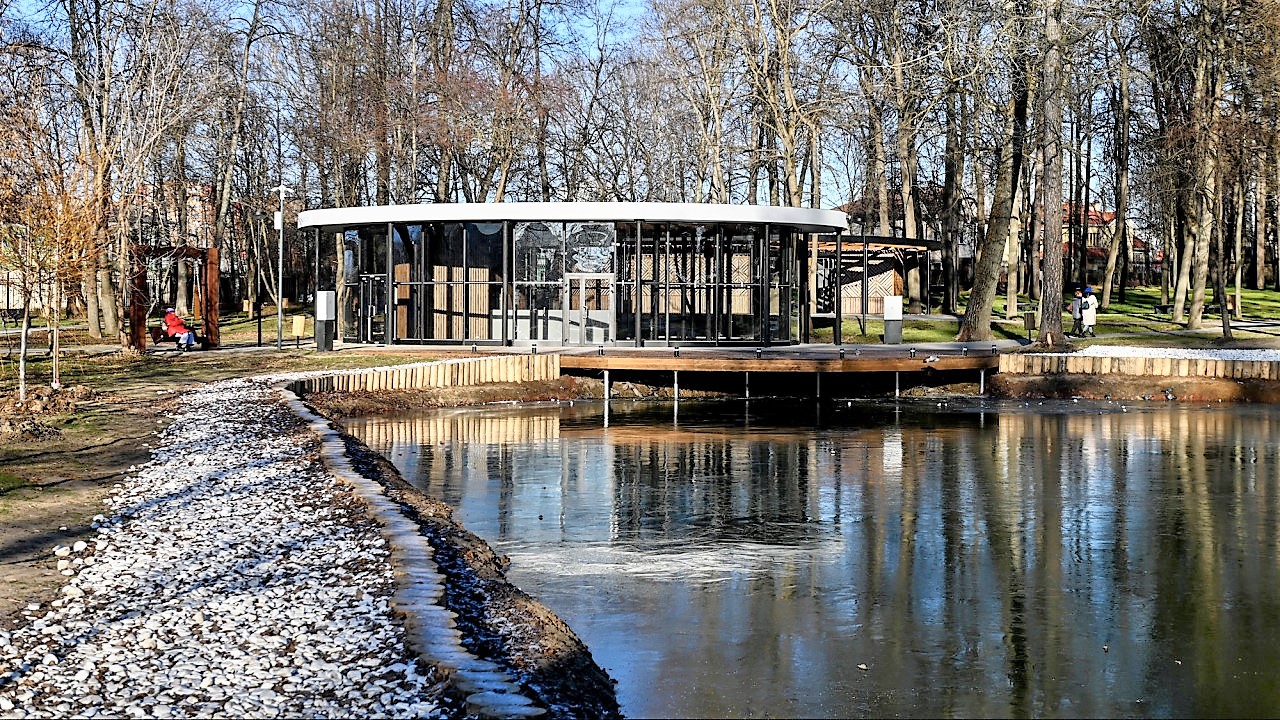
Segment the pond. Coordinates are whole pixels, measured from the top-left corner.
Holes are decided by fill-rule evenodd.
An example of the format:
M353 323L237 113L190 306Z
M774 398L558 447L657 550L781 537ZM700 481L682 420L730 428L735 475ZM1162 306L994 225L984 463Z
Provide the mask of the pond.
M439 411L346 421L349 430L395 463L408 480L455 507L459 521L513 559L508 577L565 618L618 683L619 702L628 717L1061 716L1274 716L1280 712L1280 413L1269 407L1101 403L949 401L798 403L753 400L699 403L612 403L607 428L601 403Z

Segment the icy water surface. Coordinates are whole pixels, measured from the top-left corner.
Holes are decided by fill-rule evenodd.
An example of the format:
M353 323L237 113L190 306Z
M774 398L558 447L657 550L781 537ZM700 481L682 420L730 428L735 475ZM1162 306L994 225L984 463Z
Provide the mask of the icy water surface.
M615 679L624 712L630 717L1058 716L1280 716L1280 413L1270 408L1100 404L861 403L814 406L753 401L703 404L614 404L605 429L600 405L443 411L348 421L349 429L395 462L409 480L455 506L460 521L513 559L509 579L551 606L576 630Z

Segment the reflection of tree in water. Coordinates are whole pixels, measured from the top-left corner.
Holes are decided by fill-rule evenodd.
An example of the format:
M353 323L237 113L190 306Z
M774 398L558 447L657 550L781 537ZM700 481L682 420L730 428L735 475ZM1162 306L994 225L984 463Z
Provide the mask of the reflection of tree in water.
M814 541L819 531L808 516L808 448L789 439L745 441L718 436L702 439L695 437L614 444L615 512L618 540L643 542L680 540L712 543L745 541L783 545Z

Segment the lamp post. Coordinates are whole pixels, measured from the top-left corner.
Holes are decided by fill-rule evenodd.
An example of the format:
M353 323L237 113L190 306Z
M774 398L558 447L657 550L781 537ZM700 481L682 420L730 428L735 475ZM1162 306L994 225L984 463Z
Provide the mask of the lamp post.
M275 226L278 232L277 301L277 350L281 352L283 345L283 267L284 237L284 211L285 193L293 193L292 189L284 186L282 182L279 186L272 188L270 192L279 192L279 209L275 217Z

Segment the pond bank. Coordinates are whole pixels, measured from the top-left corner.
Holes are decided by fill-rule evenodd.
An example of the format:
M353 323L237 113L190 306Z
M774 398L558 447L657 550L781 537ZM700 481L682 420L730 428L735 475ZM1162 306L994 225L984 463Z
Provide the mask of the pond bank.
M1129 400L1162 400L1192 402L1241 402L1280 403L1280 352L1272 349L1190 349L1133 347L1094 345L1073 353L1009 353L1000 358L1000 372L991 379L991 396L1001 398L1075 398Z

